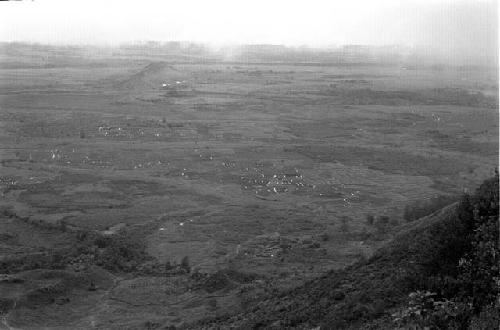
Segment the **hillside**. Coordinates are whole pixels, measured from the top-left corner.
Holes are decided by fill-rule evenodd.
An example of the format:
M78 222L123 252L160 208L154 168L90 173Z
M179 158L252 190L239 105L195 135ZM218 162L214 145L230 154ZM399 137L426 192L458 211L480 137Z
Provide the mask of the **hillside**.
M377 251L370 259L359 262L341 271L332 271L291 291L285 292L259 303L253 309L229 318L208 321L203 324L197 324L192 328L280 329L284 328L309 329L319 326L323 329L385 329L411 325L434 328L466 329L471 328L489 329L491 325L498 321L498 308L491 305L499 291L493 277L498 271L498 176L484 182L473 196L464 196L462 200L405 226L392 241ZM463 267L466 262L473 266L472 273ZM411 307L418 309L422 312L411 315ZM487 235L477 236L485 226ZM489 270L488 274L479 275L483 269ZM432 311L425 305L434 302ZM488 291L480 291L480 287L489 287ZM410 293L409 307L405 308Z

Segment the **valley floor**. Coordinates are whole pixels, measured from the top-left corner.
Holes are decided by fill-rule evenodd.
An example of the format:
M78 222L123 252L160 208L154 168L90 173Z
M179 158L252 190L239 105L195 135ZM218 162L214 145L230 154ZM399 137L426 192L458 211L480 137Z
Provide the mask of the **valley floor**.
M235 313L249 308L263 297L297 286L328 271L342 268L368 256L404 224L403 213L405 205L440 195L456 195L473 188L491 174L498 161L498 101L488 93L497 90L496 72L427 69L407 70L399 67L224 64L185 63L175 64L145 60L119 61L109 57L97 65L0 68L0 208L0 260L5 277L0 278L0 310L4 311L0 328L137 329L169 324L177 326L209 317ZM117 270L92 262L101 246L89 244L94 251L73 259L61 270L41 270L48 254L69 249L83 232L106 237L131 232L143 245L145 255ZM24 270L15 260L32 260ZM189 263L189 275L178 265ZM387 223L378 223L386 215Z

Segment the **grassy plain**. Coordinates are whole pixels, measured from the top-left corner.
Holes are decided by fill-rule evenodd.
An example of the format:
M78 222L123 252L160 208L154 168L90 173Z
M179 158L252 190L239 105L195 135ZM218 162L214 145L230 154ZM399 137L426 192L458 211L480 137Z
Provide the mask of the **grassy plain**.
M113 274L91 267L82 273L66 269L44 277L32 270L18 274L26 285L0 281L0 292L10 292L3 324L28 329L43 326L56 329L97 327L131 329L169 324L178 325L206 317L237 312L268 292L289 288L329 270L342 268L369 254L404 223L402 216L406 204L433 196L458 194L475 186L490 175L498 162L498 84L496 71L482 68L433 67L409 68L399 65L320 65L313 63L225 63L197 61L170 61L134 55L93 54L86 56L43 50L36 56L21 49L19 54L4 52L0 75L0 154L1 260L43 253L73 245L73 232L84 231L103 233L125 230L137 232L149 257L157 263L179 263L187 255L193 272L199 272L201 280L187 274L166 277L129 272ZM52 294L55 300L38 304L31 291L55 282L64 284ZM365 220L367 215L389 216L392 227L382 234ZM81 289L82 276L102 283L97 291L88 292ZM227 269L251 273L251 279L242 279Z

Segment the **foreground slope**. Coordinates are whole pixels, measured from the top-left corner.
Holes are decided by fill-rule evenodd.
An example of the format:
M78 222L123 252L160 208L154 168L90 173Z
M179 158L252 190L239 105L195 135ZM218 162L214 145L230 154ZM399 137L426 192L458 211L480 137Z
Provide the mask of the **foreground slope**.
M419 290L431 290L440 299L453 303L454 310L439 328L467 328L467 323L476 322L470 327L487 329L489 325L477 324L498 320L498 309L486 317L488 321L473 319L475 315L489 303L493 302L498 289L495 285L493 276L498 270L498 176L484 182L474 196L464 196L461 201L410 224L398 233L392 241L378 251L368 260L361 261L341 271L332 271L295 289L262 302L249 311L229 318L209 321L204 324L196 324L193 328L239 328L243 329L270 328L287 328L310 329L318 326L322 329L398 328L394 322L397 311L403 309L409 293ZM468 270L461 269L461 265L468 262L474 266L478 260L491 272L485 276L478 275L465 279ZM489 286L489 290L480 302L481 288ZM487 236L478 237L477 233L487 227ZM465 305L469 306L461 313L456 313ZM477 266L474 273L481 273ZM482 255L480 260L473 255ZM490 250L483 248L489 245Z

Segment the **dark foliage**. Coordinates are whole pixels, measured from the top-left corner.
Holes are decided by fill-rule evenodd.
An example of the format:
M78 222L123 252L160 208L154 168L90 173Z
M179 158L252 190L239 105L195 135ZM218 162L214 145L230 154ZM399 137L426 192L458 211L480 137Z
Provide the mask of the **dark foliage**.
M100 243L102 247L96 258L96 263L105 268L112 271L131 271L137 268L138 265L144 261L147 257L144 244L142 240L132 234L118 234L103 238L101 237L95 241L96 245Z
M21 257L4 260L0 263L0 273L12 274L21 271L37 269L63 269L71 265L81 264L83 266L95 264L108 270L116 272L125 271L133 271L143 262L148 259L143 241L138 237L132 233L122 233L108 236L104 236L96 233L83 231L75 234L76 243L73 247L66 249L47 251Z
M191 269L189 258L188 256L184 256L181 261L180 266L183 269L188 273L190 273Z
M499 276L499 222L499 193L498 172L495 177L483 183L474 196L467 199L467 203L462 203L461 212L462 218L466 221L466 225L470 230L467 236L467 251L459 261L459 274L458 279L462 285L462 290L461 295L464 299L471 298L473 307L476 311L493 302L498 295L499 291L497 283Z
M371 226L372 225L374 224L375 219L373 215L372 214L368 214L367 216L366 214L366 224Z
M499 275L498 257L499 253L498 237L499 231L499 218L498 207L499 195L498 172L493 178L486 180L472 196L467 195L463 196L458 206L456 219L453 226L447 226L448 231L437 237L442 241L442 247L436 250L428 249L425 254L427 261L422 264L424 268L420 275L420 287L428 290L426 298L416 303L411 295L408 307L401 312L407 317L406 322L424 327L443 329L467 329L471 327L471 323L485 323L484 314L498 318L498 308L493 312L495 303L499 293L498 283ZM409 317L408 311L420 311ZM432 308L427 307L431 303Z
M450 105L474 107L481 107L494 108L498 107L498 99L494 97L490 97L480 93L472 93L463 89L452 89L444 88L415 91L386 91L374 90L370 88L363 88L361 89L332 89L326 92L336 97L344 104L367 104L371 105L376 104L393 106L400 105L416 104L429 105Z

